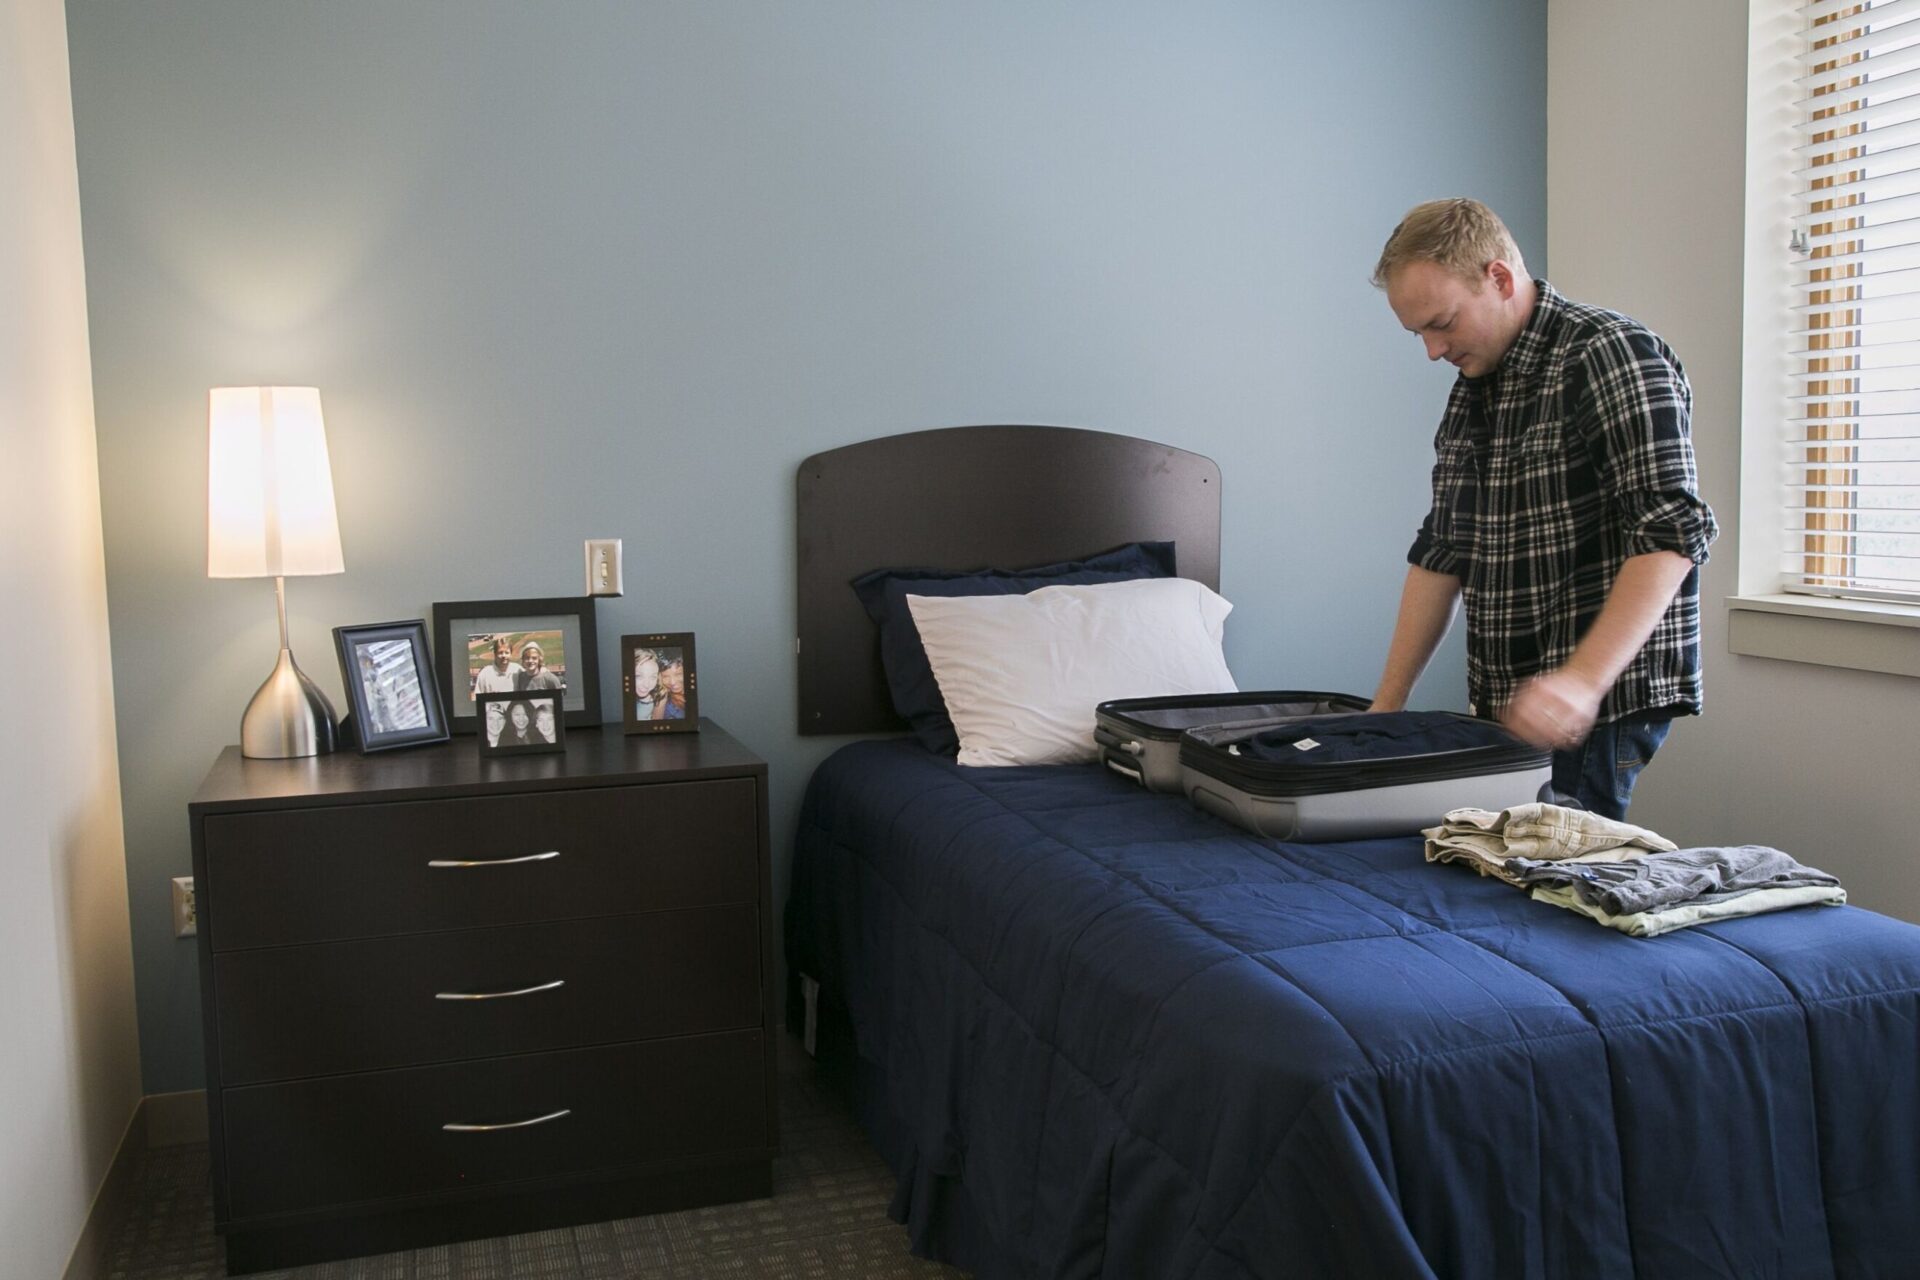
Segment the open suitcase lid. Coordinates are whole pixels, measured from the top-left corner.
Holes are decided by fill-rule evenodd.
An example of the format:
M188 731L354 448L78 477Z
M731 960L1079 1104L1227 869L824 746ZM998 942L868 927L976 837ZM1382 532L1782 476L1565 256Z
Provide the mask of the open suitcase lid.
M1208 695L1185 695L1113 700L1096 707L1097 718L1122 727L1139 737L1157 741L1176 742L1185 730L1206 726L1274 723L1307 715L1339 714L1366 711L1371 700L1340 693L1286 690L1282 691L1249 691Z

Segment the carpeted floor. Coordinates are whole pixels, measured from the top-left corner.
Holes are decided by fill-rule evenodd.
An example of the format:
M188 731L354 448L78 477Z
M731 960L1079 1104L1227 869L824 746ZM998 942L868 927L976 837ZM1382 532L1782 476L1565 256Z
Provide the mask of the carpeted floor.
M778 1280L962 1277L963 1272L910 1257L905 1230L886 1218L893 1180L838 1098L817 1084L812 1064L789 1038L782 1037L780 1075L783 1154L774 1163L775 1195L770 1199L331 1263L263 1275L282 1280L702 1280L721 1277ZM109 1275L115 1280L207 1280L225 1276L223 1245L212 1229L208 1150L202 1145L153 1149L136 1172L139 1189L128 1219L115 1238Z

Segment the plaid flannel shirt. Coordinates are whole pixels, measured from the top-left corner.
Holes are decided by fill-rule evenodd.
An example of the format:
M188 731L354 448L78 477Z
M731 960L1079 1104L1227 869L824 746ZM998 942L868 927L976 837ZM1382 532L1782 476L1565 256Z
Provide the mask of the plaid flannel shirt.
M1527 324L1491 375L1456 380L1436 437L1432 506L1408 554L1410 564L1460 578L1467 617L1470 696L1479 714L1497 715L1525 679L1563 666L1605 602L1624 560L1661 549L1687 556L1695 565L1643 648L1608 692L1598 715L1602 724L1638 712L1697 714L1702 705L1698 570L1719 530L1699 494L1689 428L1692 393L1677 358L1660 338L1624 315L1566 300L1544 280L1537 280L1538 300Z

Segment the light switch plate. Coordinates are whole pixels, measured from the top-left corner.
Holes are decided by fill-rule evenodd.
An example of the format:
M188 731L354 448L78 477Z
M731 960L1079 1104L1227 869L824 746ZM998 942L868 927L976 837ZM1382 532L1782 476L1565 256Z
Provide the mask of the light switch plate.
M590 596L618 596L623 595L622 544L620 539L590 539L585 541L585 558L587 582L586 593Z

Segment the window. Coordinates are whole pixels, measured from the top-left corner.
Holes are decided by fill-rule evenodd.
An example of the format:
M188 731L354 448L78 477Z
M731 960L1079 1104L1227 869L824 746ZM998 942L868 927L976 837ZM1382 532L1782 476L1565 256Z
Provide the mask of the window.
M1822 0L1799 9L1806 43L1796 87L1798 192L1793 241L1805 279L1796 280L1790 345L1794 382L1785 438L1790 474L1781 586L1785 591L1920 601L1920 0Z

